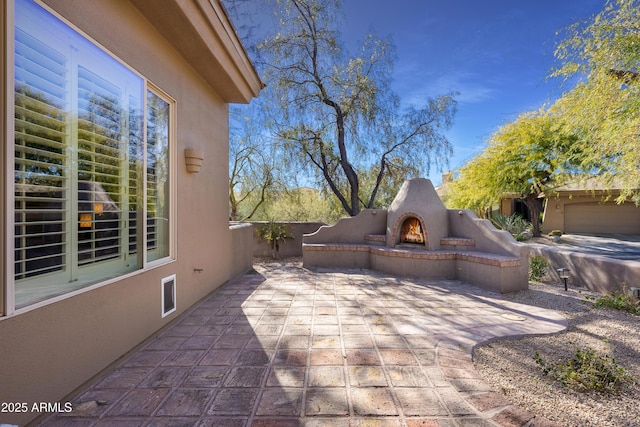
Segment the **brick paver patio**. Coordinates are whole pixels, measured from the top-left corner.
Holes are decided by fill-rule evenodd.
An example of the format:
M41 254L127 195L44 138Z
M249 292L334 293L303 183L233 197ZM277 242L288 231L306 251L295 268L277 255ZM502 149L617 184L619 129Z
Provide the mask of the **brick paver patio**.
M43 420L46 426L450 426L491 426L552 425L510 404L480 379L472 364L471 351L475 344L503 336L560 332L568 323L556 312L504 301L499 295L458 281L403 279L363 270L304 270L297 264L260 264L255 274L248 274L218 289L173 323L72 399L73 411Z

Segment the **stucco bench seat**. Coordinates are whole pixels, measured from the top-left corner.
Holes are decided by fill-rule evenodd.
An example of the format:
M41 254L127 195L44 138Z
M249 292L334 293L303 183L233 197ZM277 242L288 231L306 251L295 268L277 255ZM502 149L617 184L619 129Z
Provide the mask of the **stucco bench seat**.
M348 243L302 243L303 261L304 267L327 267L350 268L370 268L370 251L371 245L366 244Z
M321 243L315 244L307 243L303 243L303 250L312 251L348 251L365 252L369 252L372 246L367 244L345 243Z
M473 247L475 247L475 241L469 238L455 237L445 237L440 239L440 244L442 249L455 250L472 250Z
M367 244L349 243L306 243L302 245L304 251L327 251L350 252L369 252L390 257L432 260L459 260L473 262L501 267L517 266L521 265L521 259L517 257L501 255L497 254L477 251L432 250L427 250L405 249L382 247Z
M383 255L388 257L431 260L456 260L456 251L440 250L435 251L420 249L406 249L400 248L378 247L371 247L370 249L373 254Z
M383 254L390 257L396 257L416 259L435 260L453 259L458 260L473 262L500 267L504 267L517 266L521 265L521 260L517 257L498 255L498 254L474 251L430 250L412 250L389 248L382 248L372 247L370 252L375 253Z
M386 234L366 234L364 237L365 242L369 242L372 244L381 245L385 245L386 243Z
M364 268L402 276L464 280L503 292L508 290L514 274L523 265L520 257L470 250L431 250L382 247L377 244L351 243L303 243L303 262L305 267L329 267ZM472 245L461 245L471 249Z
M509 267L520 266L522 262L519 257L499 255L499 254L471 251L458 251L456 254L456 260L467 261L500 267Z

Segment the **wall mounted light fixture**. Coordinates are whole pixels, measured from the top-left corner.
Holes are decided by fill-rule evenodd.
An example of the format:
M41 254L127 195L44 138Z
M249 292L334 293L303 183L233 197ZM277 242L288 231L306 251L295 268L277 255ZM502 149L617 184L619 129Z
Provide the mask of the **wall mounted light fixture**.
M202 150L194 149L185 149L184 152L187 172L192 173L198 173L202 165L204 158L204 154Z

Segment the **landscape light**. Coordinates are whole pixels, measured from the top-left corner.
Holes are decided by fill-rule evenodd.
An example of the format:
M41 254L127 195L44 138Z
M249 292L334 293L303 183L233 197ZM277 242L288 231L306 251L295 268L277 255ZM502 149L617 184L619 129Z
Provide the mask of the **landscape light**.
M567 283L567 281L569 277L570 270L566 268L560 268L556 270L558 273L560 278L564 280L564 284L565 290L566 292L568 290Z

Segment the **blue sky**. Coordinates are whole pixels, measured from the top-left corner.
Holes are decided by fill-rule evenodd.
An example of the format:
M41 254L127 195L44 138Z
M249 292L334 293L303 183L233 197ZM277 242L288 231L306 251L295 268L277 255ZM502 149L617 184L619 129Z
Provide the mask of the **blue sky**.
M372 28L381 36L391 36L397 50L393 87L400 96L404 105L421 105L424 99L451 92L458 92L458 111L453 127L447 134L454 147L454 155L450 162L450 168L457 168L483 149L486 140L499 126L512 120L523 112L537 109L559 97L565 87L561 87L559 81L547 78L551 67L556 64L553 54L559 30L578 21L587 19L604 8L605 0L394 0L343 0L346 23L342 36L350 49L355 49L357 42ZM432 168L428 177L436 184L441 183L441 173Z

